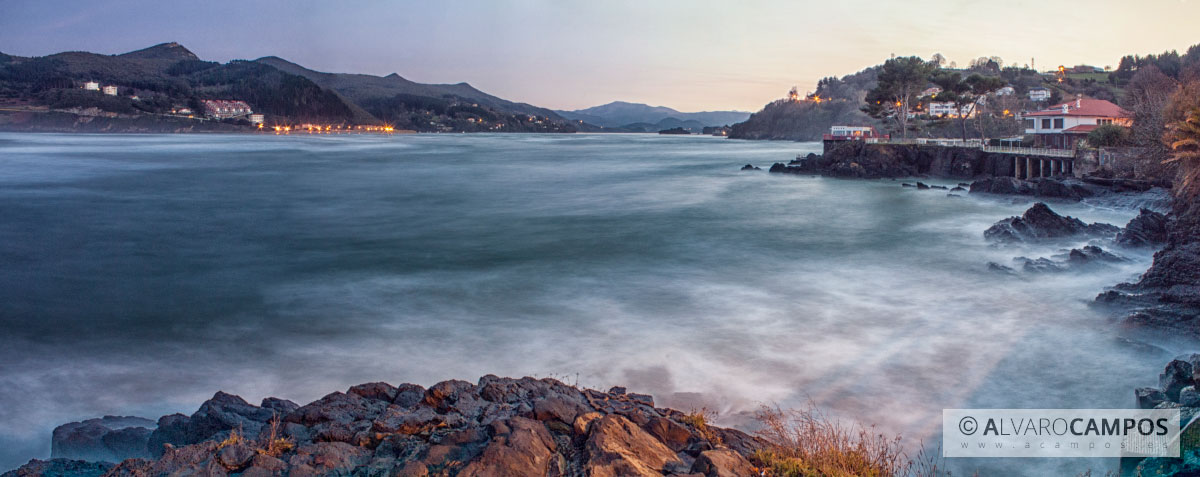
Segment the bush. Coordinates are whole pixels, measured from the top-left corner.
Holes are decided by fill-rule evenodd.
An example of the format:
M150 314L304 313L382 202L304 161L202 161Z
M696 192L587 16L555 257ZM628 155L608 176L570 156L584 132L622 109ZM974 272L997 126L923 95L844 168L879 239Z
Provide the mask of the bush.
M1131 132L1129 128L1122 126L1111 124L1103 125L1090 132L1087 137L1087 143L1093 147L1123 147L1131 145Z

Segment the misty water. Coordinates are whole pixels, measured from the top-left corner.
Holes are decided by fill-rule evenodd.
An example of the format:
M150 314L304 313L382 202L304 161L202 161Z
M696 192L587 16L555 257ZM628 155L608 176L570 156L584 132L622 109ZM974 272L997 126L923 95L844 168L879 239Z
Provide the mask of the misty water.
M0 471L49 454L50 429L64 422L108 414L150 416L192 411L219 389L255 402L272 395L303 403L365 381L430 383L453 378L474 380L483 374L549 376L597 389L620 384L655 396L659 405L717 410L722 424L749 426L748 415L764 402L799 407L810 401L835 415L903 434L907 443L938 443L942 408L989 407L1075 408L1133 407L1133 387L1151 385L1169 357L1194 345L1159 337L1125 337L1120 326L1086 304L1106 286L1133 279L1150 265L1151 251L1119 250L1130 262L1086 273L1007 276L987 270L987 263L1060 253L1064 246L995 247L984 241L982 231L1000 218L1020 214L1031 201L1001 197L948 197L945 191L902 188L899 182L783 176L737 170L746 162L765 167L820 148L818 143L764 142L649 135L414 135L410 136L0 135ZM1051 203L1061 213L1123 226L1137 211L1086 203ZM1014 464L959 460L960 469ZM1082 463L1093 468L1116 465L1108 460Z

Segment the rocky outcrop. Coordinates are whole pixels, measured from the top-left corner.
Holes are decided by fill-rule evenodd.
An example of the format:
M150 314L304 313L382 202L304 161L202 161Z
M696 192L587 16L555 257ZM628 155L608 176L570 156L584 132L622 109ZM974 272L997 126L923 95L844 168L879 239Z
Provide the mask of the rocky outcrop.
M1167 236L1167 217L1163 214L1142 208L1138 216L1131 220L1122 231L1117 234L1115 241L1122 246L1135 247L1159 246L1166 242Z
M1070 177L1046 177L1023 180L1005 176L995 176L976 180L969 185L970 193L983 193L1005 195L1020 195L1071 200L1080 200L1109 192L1103 188L1088 184L1081 180Z
M1112 237L1120 230L1118 227L1102 223L1087 224L1074 217L1057 215L1045 203L1037 202L1021 216L1008 218L998 222L984 232L984 238L998 242L1038 242L1081 237Z
M1013 260L1027 273L1051 273L1088 270L1109 263L1125 262L1126 259L1094 245L1088 245L1078 249L1072 249L1067 253L1053 256L1049 258L1043 257L1035 259L1031 259L1024 257L1018 257Z
M824 175L836 177L865 178L891 178L927 175L931 176L968 178L983 173L984 154L977 149L929 146L881 144L869 144L859 141L848 141L830 147L823 155L811 154L803 159L799 159L775 172Z
M755 166L751 164L746 164L739 170L744 171L754 171L763 170L759 167Z
M767 443L739 431L708 426L697 429L683 412L655 407L652 397L614 388L607 392L578 388L550 379L484 377L477 382L447 381L426 388L411 384L368 383L333 393L304 406L269 397L258 407L230 394L218 393L190 416L179 414L162 417L149 441L158 448L148 450L155 457L133 456L116 464L92 464L69 460L34 461L2 477L62 475L60 469L80 469L75 475L137 476L156 475L225 475L262 476L379 475L415 476L434 475L485 476L566 475L619 476L703 475L708 476L745 475L750 466L747 457Z
M1152 266L1134 283L1122 283L1097 296L1095 303L1109 307L1129 324L1173 329L1194 336L1200 336L1200 192L1189 190L1177 191L1169 217L1162 217L1146 210L1130 223L1118 238L1131 246L1142 243L1153 244L1154 240L1161 239L1165 229L1165 246L1155 254Z
M51 457L55 459L72 459L90 461L118 462L127 458L151 457L147 445L151 433L156 425L154 421L132 416L105 416L100 418L65 424L54 429L52 436Z

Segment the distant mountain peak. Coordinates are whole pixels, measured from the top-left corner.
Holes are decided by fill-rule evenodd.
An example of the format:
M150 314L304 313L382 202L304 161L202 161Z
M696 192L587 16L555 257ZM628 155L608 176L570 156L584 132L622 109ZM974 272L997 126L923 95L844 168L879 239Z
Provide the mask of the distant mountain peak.
M143 59L195 60L199 60L199 57L179 43L175 42L169 42L152 46L147 48L126 53L119 55L121 57Z

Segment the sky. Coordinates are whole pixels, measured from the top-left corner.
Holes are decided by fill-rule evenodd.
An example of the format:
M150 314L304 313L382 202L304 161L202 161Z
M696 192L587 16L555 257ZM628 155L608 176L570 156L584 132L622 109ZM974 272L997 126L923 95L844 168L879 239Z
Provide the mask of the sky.
M1000 56L1007 64L1030 64L1044 70L1065 64L1117 65L1120 56L1186 49L1200 41L1200 0L992 0L785 1L565 0L341 1L209 0L198 2L122 0L0 0L0 52L29 57L74 50L116 54L170 41L179 42L204 59L223 61L276 55L319 71L385 75L395 72L413 81L433 83L467 83L499 97L556 109L579 109L619 100L672 107L681 111L732 110L755 111L796 85L802 92L812 90L821 77L846 75L896 56L940 54L962 65L979 56Z

